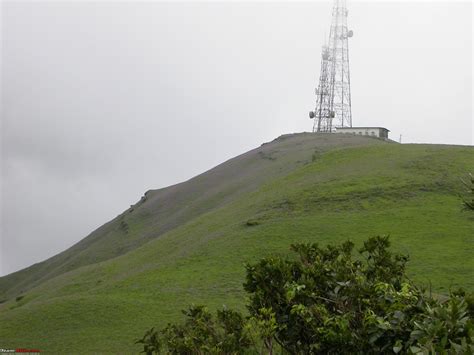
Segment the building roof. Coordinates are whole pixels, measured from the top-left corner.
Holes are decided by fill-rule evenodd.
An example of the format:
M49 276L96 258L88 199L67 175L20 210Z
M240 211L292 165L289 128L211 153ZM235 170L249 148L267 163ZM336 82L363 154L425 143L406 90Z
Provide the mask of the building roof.
M390 132L391 131L386 128L382 127L337 127L336 130L351 129L382 129Z

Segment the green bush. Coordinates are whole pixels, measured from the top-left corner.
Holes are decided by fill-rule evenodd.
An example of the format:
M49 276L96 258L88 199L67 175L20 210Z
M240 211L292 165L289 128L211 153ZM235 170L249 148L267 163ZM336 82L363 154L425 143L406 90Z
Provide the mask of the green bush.
M405 275L406 256L391 253L389 237L375 237L367 240L359 251L359 257L354 258L354 243L346 242L337 246L320 247L316 244L298 244L291 247L299 258L266 257L255 264L246 265L247 274L244 289L249 294L248 307L249 315L245 317L237 312L226 310L217 312L217 317L213 317L205 307L191 307L187 312L185 324L171 325L160 331L149 330L138 342L144 345L144 353L201 354L240 354L248 351L272 354L277 350L284 353L299 354L469 354L474 351L474 326L472 313L473 297L460 290L452 293L446 301L442 302L427 295L413 284Z
M139 339L136 343L144 345L144 353L149 354L159 353L165 350L167 353L176 354L231 354L238 353L250 347L251 341L244 317L240 313L226 309L218 311L216 318L211 314L205 306L191 306L188 311L182 311L186 317L185 324L170 324L160 332L157 332L153 329L147 332L142 339Z
M470 210L474 210L474 176L471 174L469 174L469 179L467 182L463 180L462 181L466 188L466 193L467 197L463 198L463 203L465 208Z

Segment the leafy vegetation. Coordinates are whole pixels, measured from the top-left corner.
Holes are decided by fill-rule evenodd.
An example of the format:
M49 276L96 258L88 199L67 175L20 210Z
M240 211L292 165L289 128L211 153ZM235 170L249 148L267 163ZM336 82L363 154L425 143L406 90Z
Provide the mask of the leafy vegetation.
M150 330L137 343L143 344L145 353L151 354L164 352L174 354L239 354L249 350L258 351L257 343L263 344L269 355L277 348L287 354L435 354L447 353L466 354L474 352L474 313L470 312L463 291L454 292L447 301L441 302L427 295L413 284L405 275L405 268L408 257L389 251L389 237L376 237L368 239L359 251L361 256L358 260L353 257L354 244L348 241L337 246L320 247L316 244L296 244L291 247L300 257L295 260L276 256L267 257L255 264L247 265L247 277L244 286L249 295L249 315L246 319L238 312L227 310L217 311L217 320L202 306L194 306L184 313L187 318L184 324L170 324L161 331Z
M464 203L465 208L472 210L474 210L474 176L471 174L469 174L469 180L468 182L462 181L465 186L467 191L466 192L467 197L465 197L463 201Z
M136 342L138 344L143 344L144 352L148 354L158 353L165 348L170 352L174 354L186 354L190 353L199 354L229 354L242 351L249 348L252 342L249 331L246 326L243 316L238 312L224 309L218 311L215 320L209 310L202 306L191 306L188 311L183 311L186 317L185 324L170 324L159 333L155 332L153 328L144 335L144 337Z

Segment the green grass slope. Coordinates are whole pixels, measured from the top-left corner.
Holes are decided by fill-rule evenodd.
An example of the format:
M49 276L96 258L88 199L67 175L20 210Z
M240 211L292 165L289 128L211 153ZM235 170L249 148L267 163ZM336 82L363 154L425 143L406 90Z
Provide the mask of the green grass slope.
M459 179L474 167L474 147L423 145L399 145L365 137L330 135L297 134L285 136L225 163L185 183L147 193L141 201L70 249L49 260L0 279L0 294L4 301L0 306L0 343L4 348L31 347L54 353L132 353L140 349L132 342L148 328L179 319L181 309L192 303L204 303L214 308L223 306L243 308L245 297L241 287L244 276L243 263L254 261L269 253L286 254L290 244L298 241L328 243L350 239L359 244L368 237L379 234L391 234L394 249L410 255L409 273L414 280L425 285L431 283L436 292L445 292L451 287L461 286L474 291L474 215L461 209L459 194L462 190Z
M378 144L387 144L377 140L360 137L337 137L322 135L316 141L313 134L284 135L274 141L228 161L209 171L186 182L162 189L148 191L139 202L113 220L99 228L81 241L69 249L45 261L0 279L0 301L16 296L49 279L83 266L107 260L124 254L150 241L206 212L220 207L241 195L257 189L264 183L275 177L284 176L296 168L310 162L315 151L321 153L339 146L362 146Z

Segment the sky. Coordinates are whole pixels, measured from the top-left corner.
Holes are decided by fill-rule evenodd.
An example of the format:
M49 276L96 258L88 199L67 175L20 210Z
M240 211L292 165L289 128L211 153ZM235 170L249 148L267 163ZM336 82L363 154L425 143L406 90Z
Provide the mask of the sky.
M319 77L321 46L329 32L331 1L305 2L242 2L74 1L6 0L1 3L1 59L0 97L1 163L0 276L44 260L68 248L137 201L147 190L160 188L184 181L225 161L286 133L310 131L313 125L307 114L315 105L314 89ZM449 1L349 1L349 26L355 33L349 45L354 126L383 126L391 130L390 138L405 143L473 144L472 3Z

